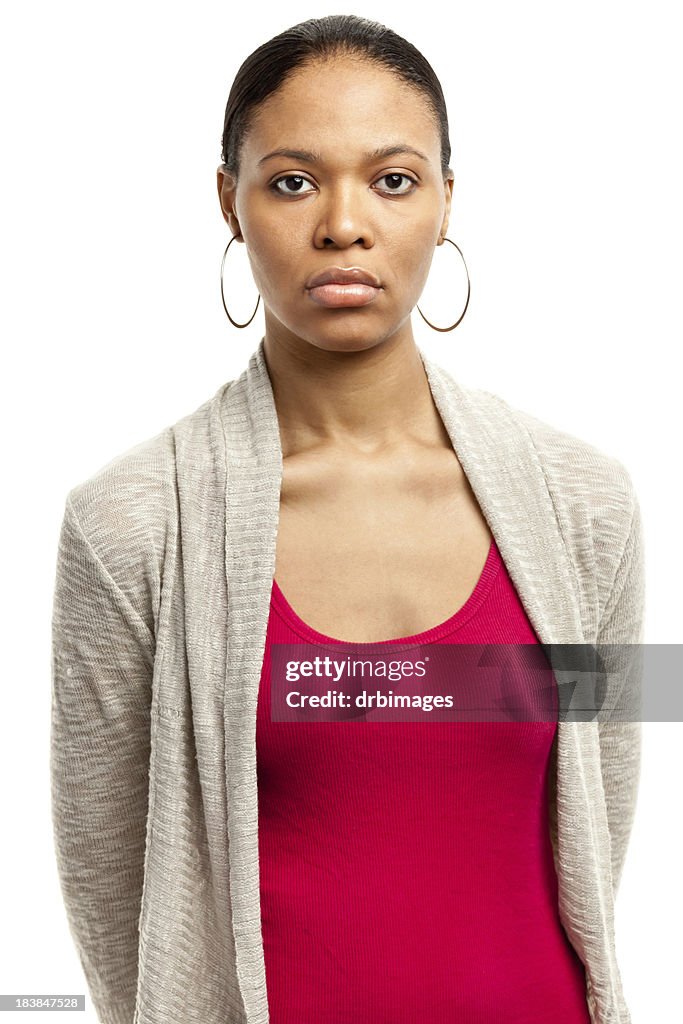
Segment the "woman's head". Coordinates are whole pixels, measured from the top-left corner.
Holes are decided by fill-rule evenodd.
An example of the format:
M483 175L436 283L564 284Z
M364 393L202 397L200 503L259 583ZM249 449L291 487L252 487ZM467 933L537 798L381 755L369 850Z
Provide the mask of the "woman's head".
M264 302L267 331L302 339L318 347L337 351L371 347L402 330L410 332L409 316L424 287L436 244L446 236L453 181L447 115L442 91L432 67L414 46L381 24L350 14L308 20L279 34L252 53L237 72L226 107L218 188L223 214L234 235L246 244L252 272ZM382 283L372 302L360 306L330 307L315 303L307 284L314 274L331 267L362 267Z

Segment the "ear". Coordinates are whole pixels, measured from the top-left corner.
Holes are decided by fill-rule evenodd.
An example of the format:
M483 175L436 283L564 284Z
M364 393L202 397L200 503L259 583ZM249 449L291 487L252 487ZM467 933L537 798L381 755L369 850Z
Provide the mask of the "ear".
M241 232L238 219L235 212L235 203L237 183L235 178L222 163L217 169L217 186L220 205L223 216L229 226L233 236L238 236L241 240Z
M447 234L452 201L452 194L454 182L454 176L452 170L449 169L447 178L444 183L445 211L439 234L441 241L437 244L443 244L443 240Z

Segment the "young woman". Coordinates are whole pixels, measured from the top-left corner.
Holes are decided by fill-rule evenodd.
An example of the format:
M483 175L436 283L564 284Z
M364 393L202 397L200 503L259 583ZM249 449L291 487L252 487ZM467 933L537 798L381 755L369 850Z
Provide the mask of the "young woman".
M480 672L456 683L454 656L468 645L501 645L538 652L553 645L636 644L643 634L643 536L637 498L622 462L483 391L465 388L418 350L410 323L437 248L447 240L453 183L445 102L434 70L414 46L379 23L348 15L304 21L259 47L239 69L228 100L217 180L221 209L238 251L243 245L264 307L265 332L243 373L187 417L115 459L69 492L61 532L55 592L51 769L56 847L67 913L94 1004L104 1024L348 1024L493 1024L629 1024L614 947L614 903L634 812L640 760L639 723L525 714L519 722L380 715L357 706L286 716L282 690L316 692L277 675L278 651L297 651L303 661L379 650L438 662L457 697L479 686ZM535 701L527 675L512 672L514 694ZM404 680L393 691L431 693Z

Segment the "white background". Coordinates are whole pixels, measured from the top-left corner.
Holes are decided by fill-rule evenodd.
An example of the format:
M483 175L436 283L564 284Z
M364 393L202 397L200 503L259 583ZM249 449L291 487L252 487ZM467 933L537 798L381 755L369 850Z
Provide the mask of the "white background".
M648 643L680 643L680 433L681 263L680 45L672 4L627 2L418 4L288 5L117 3L5 4L0 47L2 99L2 269L4 541L3 640L5 655L0 776L3 822L0 993L87 992L64 915L53 853L49 795L50 617L57 538L66 492L109 460L189 413L241 372L263 333L262 307L244 332L229 325L220 302L219 267L229 232L219 210L215 177L228 90L240 62L259 44L295 22L329 13L357 13L382 21L421 48L441 79L448 104L455 180L449 236L463 249L472 282L471 306L457 331L437 335L413 312L415 337L425 352L466 384L484 388L623 459L638 490L646 530ZM643 770L637 815L617 905L618 956L634 1024L680 1019L681 921L681 724L645 724ZM457 252L446 245L434 255L436 263L456 267ZM257 296L254 285L236 314L247 320ZM232 273L247 260L242 246L231 247ZM90 1000L73 1021L95 1021Z

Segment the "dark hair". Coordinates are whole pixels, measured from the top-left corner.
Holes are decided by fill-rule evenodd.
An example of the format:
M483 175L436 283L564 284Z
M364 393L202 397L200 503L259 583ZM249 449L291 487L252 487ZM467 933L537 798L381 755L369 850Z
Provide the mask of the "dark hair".
M251 124L251 113L270 95L277 91L291 73L316 61L341 55L360 56L394 72L409 85L419 90L429 102L439 127L441 144L441 171L446 180L451 154L446 106L441 85L431 65L418 49L401 36L379 22L352 15L331 15L301 22L275 36L252 52L241 65L234 79L226 106L222 139L222 162L236 178L239 173L241 147Z

